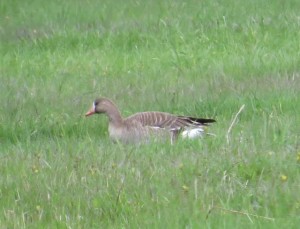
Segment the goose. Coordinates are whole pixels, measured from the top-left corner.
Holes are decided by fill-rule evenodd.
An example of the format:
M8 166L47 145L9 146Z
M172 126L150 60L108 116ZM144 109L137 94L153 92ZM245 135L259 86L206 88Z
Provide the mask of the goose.
M211 123L216 122L214 119L198 118L186 116L174 115L169 113L153 111L141 112L134 114L126 118L123 118L117 106L109 98L98 98L93 103L92 108L84 115L87 117L96 114L105 114L108 118L109 121L108 130L110 138L115 142L119 142L127 144L130 143L137 144L150 142L152 139L159 140L164 140L169 139L172 145L180 135L183 138L191 139L203 136L205 133L205 126L207 126Z

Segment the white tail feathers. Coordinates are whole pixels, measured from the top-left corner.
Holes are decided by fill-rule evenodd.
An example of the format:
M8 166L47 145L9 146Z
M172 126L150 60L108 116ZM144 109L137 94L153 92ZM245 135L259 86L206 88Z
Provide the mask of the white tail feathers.
M203 128L197 127L198 128L187 129L183 131L182 132L181 134L183 139L187 139L185 138L192 139L202 137L205 133Z

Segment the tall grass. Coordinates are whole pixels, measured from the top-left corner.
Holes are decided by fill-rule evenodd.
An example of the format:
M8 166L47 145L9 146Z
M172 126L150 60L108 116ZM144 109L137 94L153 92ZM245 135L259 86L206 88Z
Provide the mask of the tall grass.
M299 181L300 85L300 35L299 2L293 0L284 2L280 1L125 1L18 1L0 2L0 174L0 224L1 228L183 228L245 228L253 226L259 228L296 228L300 221ZM143 110L156 110L196 116L216 118L218 122L208 130L216 134L215 138L210 137L197 141L180 141L176 144L153 144L137 147L114 144L109 140L107 132L107 120L100 116L86 119L82 116L97 96L106 96L116 101L124 116ZM244 103L245 108L239 115L226 141L227 131L235 115Z

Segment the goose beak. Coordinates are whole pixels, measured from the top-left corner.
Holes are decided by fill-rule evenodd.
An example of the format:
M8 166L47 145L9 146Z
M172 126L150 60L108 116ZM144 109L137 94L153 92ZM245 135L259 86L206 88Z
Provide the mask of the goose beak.
M95 114L95 107L94 106L85 114L86 118L87 116L91 116L91 115Z

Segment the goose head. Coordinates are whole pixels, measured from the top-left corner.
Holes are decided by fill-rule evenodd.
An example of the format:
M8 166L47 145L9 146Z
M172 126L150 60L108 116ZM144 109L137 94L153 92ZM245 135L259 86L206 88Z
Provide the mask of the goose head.
M97 98L93 103L91 109L84 115L86 116L90 116L94 114L109 113L109 111L110 111L116 107L113 103L113 102L108 99L104 98Z

